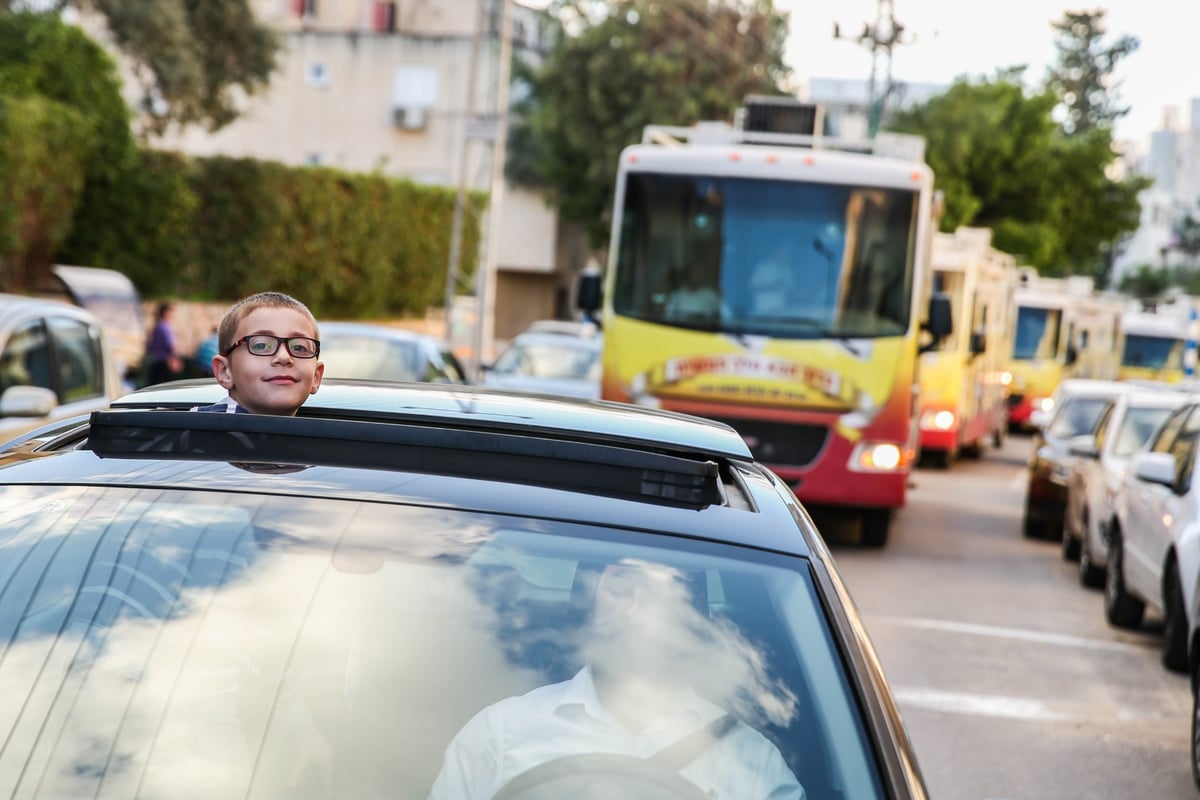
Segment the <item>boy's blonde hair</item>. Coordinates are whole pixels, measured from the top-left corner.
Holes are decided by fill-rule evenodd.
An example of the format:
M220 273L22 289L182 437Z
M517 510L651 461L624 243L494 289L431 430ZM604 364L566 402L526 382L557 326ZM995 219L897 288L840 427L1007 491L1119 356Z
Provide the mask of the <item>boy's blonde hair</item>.
M220 355L225 355L232 345L239 325L249 314L260 308L288 308L299 312L308 318L312 323L315 335L319 338L319 329L315 317L303 303L284 293L267 291L254 294L236 302L225 314L218 325L218 346Z

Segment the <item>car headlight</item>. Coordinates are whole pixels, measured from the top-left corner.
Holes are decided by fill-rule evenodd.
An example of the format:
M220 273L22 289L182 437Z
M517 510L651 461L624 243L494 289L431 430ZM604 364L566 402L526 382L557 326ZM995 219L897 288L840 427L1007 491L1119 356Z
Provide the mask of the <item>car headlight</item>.
M901 468L906 464L902 448L894 443L884 442L862 442L856 448L851 459L850 468L857 471L884 472L890 472Z
M922 429L931 430L944 431L951 430L955 427L956 419L954 413L948 410L940 410L924 412L921 416L920 424Z
M1055 404L1054 397L1045 397L1043 398L1035 398L1032 403L1033 407L1047 414L1053 411Z
M1050 470L1050 479L1065 486L1069 480L1071 470L1070 465L1058 463L1052 463Z

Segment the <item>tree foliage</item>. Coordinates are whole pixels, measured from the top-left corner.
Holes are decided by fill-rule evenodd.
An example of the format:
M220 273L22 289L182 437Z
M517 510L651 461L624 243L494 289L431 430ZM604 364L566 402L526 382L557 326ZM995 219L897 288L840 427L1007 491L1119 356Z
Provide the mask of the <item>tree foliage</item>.
M259 21L247 0L52 0L43 3L26 0L0 0L0 12L33 7L56 13L70 6L102 16L115 45L129 58L142 92L141 119L147 130L160 133L172 125L202 124L210 130L217 130L237 117L236 97L240 94L252 95L266 87L275 68L280 45L276 35Z
M1103 42L1106 32L1104 21L1106 11L1099 9L1088 11L1067 11L1053 26L1056 32L1057 63L1048 70L1046 86L1060 96L1065 115L1062 128L1070 135L1081 135L1098 128L1110 128L1116 120L1128 113L1129 109L1119 101L1119 84L1112 79L1115 68L1122 59L1136 51L1140 44L1136 37L1124 34L1110 43Z
M787 72L782 60L787 19L767 0L619 0L604 3L561 0L550 7L560 29L555 43L541 65L518 72L531 89L511 132L507 173L513 181L544 188L564 219L586 225L594 246L605 243L618 157L623 148L640 140L646 124L688 125L703 119L729 119L748 93L774 93Z
M1102 127L1068 136L1052 117L1059 98L1052 90L1028 91L1021 82L1021 70L1007 70L990 79L959 79L947 92L921 105L894 115L890 127L894 130L920 134L927 139L927 157L947 201L941 227L949 232L962 224L993 228L995 246L1050 274L1087 274L1105 281L1112 244L1139 226L1138 194L1147 184L1141 179L1112 180L1108 173L1114 159L1109 129Z
M5 185L6 213L20 215L16 228L10 226L4 239L5 289L18 290L39 280L49 268L56 249L70 231L76 209L96 198L95 188L119 180L131 167L137 153L129 127L129 112L122 97L115 65L106 52L78 28L64 24L56 15L23 12L0 14L0 94L6 113L0 132L0 179ZM121 225L119 218L107 224Z

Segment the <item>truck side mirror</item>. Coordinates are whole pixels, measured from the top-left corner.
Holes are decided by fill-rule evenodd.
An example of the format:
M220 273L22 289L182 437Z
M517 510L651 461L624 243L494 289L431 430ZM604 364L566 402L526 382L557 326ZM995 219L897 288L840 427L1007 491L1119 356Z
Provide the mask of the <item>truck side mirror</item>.
M927 319L923 327L932 337L931 342L920 348L922 352L933 348L942 340L953 332L953 324L952 309L949 295L941 292L936 292L930 298Z
M589 263L580 273L577 285L576 302L576 307L590 318L594 317L603 305L603 277L600 269L593 263Z
M986 341L983 333L979 331L973 331L970 337L969 347L971 355L980 355L986 351Z

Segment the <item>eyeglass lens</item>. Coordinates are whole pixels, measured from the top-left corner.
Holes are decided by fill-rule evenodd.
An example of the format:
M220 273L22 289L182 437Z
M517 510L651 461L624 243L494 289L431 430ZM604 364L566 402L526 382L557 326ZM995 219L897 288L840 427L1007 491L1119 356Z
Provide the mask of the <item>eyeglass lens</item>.
M298 358L309 358L315 356L317 352L317 344L315 340L305 337L282 338L269 335L255 335L246 337L246 345L249 352L259 356L270 356L276 353L280 344L285 344L290 354Z

